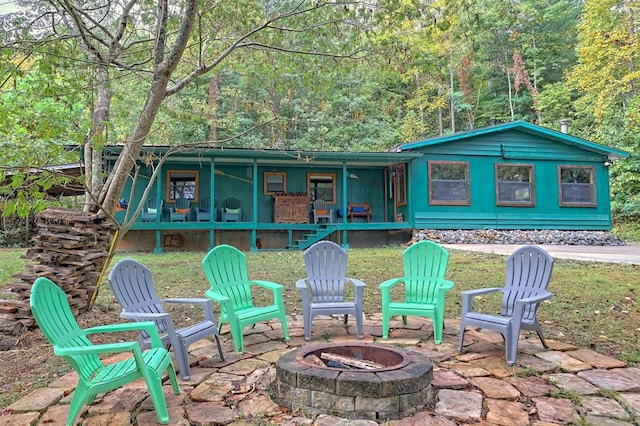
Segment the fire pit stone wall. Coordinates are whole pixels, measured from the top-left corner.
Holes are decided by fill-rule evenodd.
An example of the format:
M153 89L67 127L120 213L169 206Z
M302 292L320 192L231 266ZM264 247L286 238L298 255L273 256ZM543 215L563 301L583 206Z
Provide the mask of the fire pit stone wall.
M423 354L414 350L401 350L395 347L376 345L354 344L356 354L364 348L368 351L383 351L397 353L402 361L395 364L369 370L354 370L328 367L307 362L304 356L312 352L317 353L334 350L344 352L344 346L326 345L315 346L291 351L281 357L276 364L276 382L274 386L274 400L292 411L299 410L303 415L314 417L320 414L329 414L348 419L390 420L405 417L424 410L431 402L431 382L433 375L433 368L429 359Z

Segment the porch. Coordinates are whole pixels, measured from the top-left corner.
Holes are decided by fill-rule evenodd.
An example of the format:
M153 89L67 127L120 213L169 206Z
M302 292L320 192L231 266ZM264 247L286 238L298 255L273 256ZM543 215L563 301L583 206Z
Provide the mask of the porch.
M276 250L303 250L319 240L328 239L342 245L344 248L382 246L406 243L412 236L412 228L408 222L373 222L359 221L349 222L345 220L331 224L235 222L136 222L118 246L118 250L142 250L157 253L180 250L189 251L207 251L217 245L229 244L245 251Z

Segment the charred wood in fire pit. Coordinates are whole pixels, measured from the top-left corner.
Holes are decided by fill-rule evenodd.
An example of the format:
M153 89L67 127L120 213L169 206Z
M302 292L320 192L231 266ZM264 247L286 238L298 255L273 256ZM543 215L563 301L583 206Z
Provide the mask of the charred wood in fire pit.
M367 360L360 360L353 358L334 354L328 353L321 353L320 359L323 359L336 362L344 365L353 367L361 369L376 369L383 368L384 365L371 361ZM332 365L326 364L330 367ZM343 367L337 367L340 368L345 368Z

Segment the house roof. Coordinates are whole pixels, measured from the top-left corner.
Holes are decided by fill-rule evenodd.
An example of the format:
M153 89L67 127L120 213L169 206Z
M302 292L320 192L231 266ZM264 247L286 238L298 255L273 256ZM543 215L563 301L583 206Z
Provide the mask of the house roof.
M24 173L32 176L39 175L46 171L46 172L69 178L68 182L57 184L52 186L46 190L47 194L51 197L82 195L85 191L81 177L84 175L84 166L80 163L72 163L68 164L63 164L41 167L43 168L13 168L5 172L5 181L0 183L3 184L11 180L13 175L19 173Z
M611 160L615 160L625 158L629 156L627 152L595 143L564 133L522 121L514 121L509 123L486 127L423 140L404 144L397 147L397 152L410 151L419 148L472 138L477 136L514 130L531 134L535 136L544 138L590 151L605 155Z
M422 153L410 152L393 153L385 152L346 152L299 150L279 150L217 147L213 148L198 148L188 147L180 148L165 146L145 146L142 151L150 151L157 155L162 155L174 149L171 155L171 161L194 161L209 162L214 158L216 163L249 163L255 160L260 164L270 164L331 165L366 166L380 166L391 165L401 162L405 162L423 155ZM117 156L124 147L120 145L105 147L105 154L108 159Z

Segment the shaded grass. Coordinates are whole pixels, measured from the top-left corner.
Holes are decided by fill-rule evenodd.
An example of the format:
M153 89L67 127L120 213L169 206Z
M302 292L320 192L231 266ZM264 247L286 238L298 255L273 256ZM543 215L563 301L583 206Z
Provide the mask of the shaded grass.
M581 262L557 259L549 289L556 296L543 303L538 312L546 337L562 341L618 358L636 366L640 365L640 303L639 299L640 265ZM25 339L25 346L6 354L0 353L0 382L3 386L0 395L0 407L5 406L31 390L45 385L63 372L70 370L58 357L54 357L41 335L36 331L31 339ZM148 266L154 272L154 280L160 297L202 297L209 287L201 265L204 252L173 252L160 255L134 252L117 254L112 264L125 257L132 257ZM459 317L461 309L460 291L483 287L503 286L505 268L504 257L499 255L451 250L447 278L455 282L455 287L446 297L446 319ZM382 311L378 284L387 279L401 276L403 267L401 257L404 247L398 246L388 248L354 249L349 252L348 274L366 282L364 311L369 314ZM246 253L250 278L274 281L283 284L286 309L289 314L302 312L300 297L294 283L305 276L302 252L267 252ZM78 319L84 326L124 321L119 318L120 309L104 276L95 307ZM12 281L10 275L25 271L24 250L2 250L0 266L0 288ZM473 306L487 312L498 312L500 304L499 295L491 295L477 301ZM176 310L178 323L202 317L200 310L181 307ZM271 297L269 293L255 292L256 305ZM3 294L0 298L12 298L10 294ZM21 369L17 373L14 365Z

